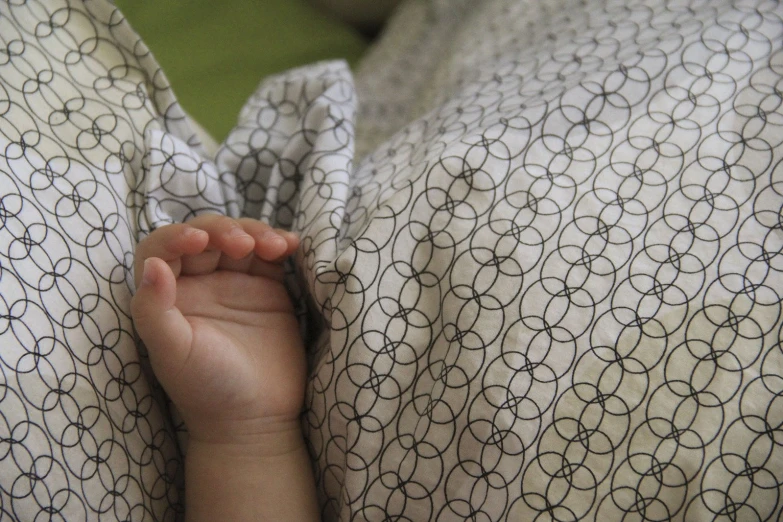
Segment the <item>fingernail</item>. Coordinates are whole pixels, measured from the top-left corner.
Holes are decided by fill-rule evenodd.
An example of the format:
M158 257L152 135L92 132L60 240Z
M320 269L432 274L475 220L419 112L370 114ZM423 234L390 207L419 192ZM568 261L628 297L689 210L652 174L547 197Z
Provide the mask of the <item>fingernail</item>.
M144 262L142 275L141 282L142 287L150 286L154 286L156 280L156 276L153 272L153 270L150 265L150 259L146 259Z
M268 244L272 245L283 246L288 246L285 240L280 234L275 231L270 229L263 232L260 239Z
M228 234L230 237L234 237L237 238L243 236L247 236L249 237L247 233L240 227L238 226L231 229Z
M184 231L184 235L187 237L193 237L203 235L201 234L206 234L206 231L200 229L194 228L188 228Z

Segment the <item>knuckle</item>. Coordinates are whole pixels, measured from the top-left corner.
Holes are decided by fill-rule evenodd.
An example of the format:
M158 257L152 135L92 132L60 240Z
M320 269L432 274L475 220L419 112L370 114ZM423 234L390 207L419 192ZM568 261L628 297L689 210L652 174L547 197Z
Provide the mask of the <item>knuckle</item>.
M220 220L223 216L219 214L213 213L206 213L202 214L199 214L195 216L187 218L185 221L186 224L193 226L199 227L204 226L208 226Z
M240 226L240 219L236 219L228 216L221 216L223 223L233 227L236 226Z
M240 225L247 231L261 232L267 230L271 228L268 224L259 220L250 218L241 218L237 220Z
M188 225L199 228L211 233L219 233L241 226L232 218L224 215L213 213L202 214L186 222Z
M172 234L170 233L176 231L176 224L168 224L152 230L150 234L143 238L138 244L136 249L137 255L144 254L150 250L154 250L157 245L164 242Z

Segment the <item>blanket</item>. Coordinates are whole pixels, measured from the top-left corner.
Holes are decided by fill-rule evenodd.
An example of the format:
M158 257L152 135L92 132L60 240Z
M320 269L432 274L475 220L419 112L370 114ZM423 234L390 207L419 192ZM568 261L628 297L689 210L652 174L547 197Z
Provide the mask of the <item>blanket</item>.
M236 125L214 154L207 152L153 57L116 8L102 0L0 2L0 521L56 517L65 520L173 520L180 516L181 457L186 435L149 371L129 317L134 243L154 228L208 211L259 218L302 235L290 280L309 336L310 375L302 420L313 462L324 520L779 520L783 507L783 11L774 0L589 0L523 1L411 0L403 4L353 75L343 61L323 62L266 78L246 103Z

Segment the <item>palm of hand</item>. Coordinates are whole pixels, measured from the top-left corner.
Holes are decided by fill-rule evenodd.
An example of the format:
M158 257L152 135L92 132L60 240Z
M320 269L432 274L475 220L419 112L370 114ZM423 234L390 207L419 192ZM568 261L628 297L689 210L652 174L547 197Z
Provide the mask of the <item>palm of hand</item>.
M205 275L179 277L176 305L191 327L190 351L182 368L174 373L164 385L174 401L190 418L188 425L197 425L203 422L233 421L257 418L291 420L298 416L302 404L306 367L304 351L292 305L283 285L278 280L228 271L218 271Z

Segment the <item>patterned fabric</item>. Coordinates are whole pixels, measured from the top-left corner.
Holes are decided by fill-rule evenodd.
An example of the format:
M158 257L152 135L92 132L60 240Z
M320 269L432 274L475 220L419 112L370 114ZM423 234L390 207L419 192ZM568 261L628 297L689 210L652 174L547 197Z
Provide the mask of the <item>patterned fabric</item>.
M129 271L144 202L139 191L152 150L147 140L160 128L179 134L198 150L198 142L148 50L112 6L105 2L36 1L0 1L0 521L64 520L173 520L178 509L177 478L181 473L181 458L159 394L154 393L139 357L130 318L132 277Z
M325 520L781 520L783 505L783 6L772 0L598 0L535 2L516 0L409 0L353 77L343 63L322 63L267 79L247 103L235 128L213 158L206 154L153 59L116 10L102 1L14 1L0 2L0 520L172 520L181 512L177 492L181 473L178 431L134 341L128 310L132 287L129 271L135 241L154 227L207 211L261 217L302 234L294 290L310 308L311 373L304 419Z

